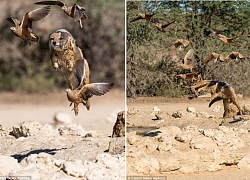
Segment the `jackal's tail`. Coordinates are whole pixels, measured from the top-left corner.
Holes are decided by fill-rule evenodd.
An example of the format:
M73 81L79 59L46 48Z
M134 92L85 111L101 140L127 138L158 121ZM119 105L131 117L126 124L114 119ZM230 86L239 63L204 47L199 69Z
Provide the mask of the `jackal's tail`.
M212 104L223 99L222 97L217 97L213 99L212 99L209 104L209 106L210 108Z

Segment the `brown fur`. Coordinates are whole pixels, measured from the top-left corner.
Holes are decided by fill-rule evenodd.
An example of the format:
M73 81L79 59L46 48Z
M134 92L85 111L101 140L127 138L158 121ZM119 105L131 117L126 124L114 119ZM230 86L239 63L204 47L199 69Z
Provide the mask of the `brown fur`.
M228 84L224 82L217 81L211 80L204 80L200 79L192 86L191 87L191 92L196 96L194 97L198 97L198 93L201 91L208 92L206 93L211 93L211 97L210 99L209 106L210 108L212 104L220 100L223 100L224 109L222 125L225 121L225 117L226 119L229 115L229 107L230 103L233 103L238 109L240 114L242 115L242 111L238 98L235 93L234 89Z
M115 124L113 128L112 138L116 137L120 137L125 136L125 111L122 111L117 114L117 119Z

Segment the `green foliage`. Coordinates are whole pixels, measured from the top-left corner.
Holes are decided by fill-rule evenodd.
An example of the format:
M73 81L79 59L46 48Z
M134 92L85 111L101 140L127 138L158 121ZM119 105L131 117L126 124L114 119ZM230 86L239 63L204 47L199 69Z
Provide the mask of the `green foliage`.
M245 61L238 64L232 62L225 64L220 64L216 67L210 62L207 66L203 78L208 79L212 79L229 82L235 88L236 92L246 95L250 95L248 89L250 83L249 76L250 72L249 68L249 45L250 5L250 1L229 1L225 2L217 1L127 1L127 92L127 96L131 97L140 96L177 96L189 93L185 88L182 88L181 84L190 85L192 82L185 82L176 76L177 74L189 72L181 69L178 64L190 48L194 49L194 59L199 65L210 53L215 52L226 56L233 51L237 51L245 56ZM153 23L143 20L139 20L135 22L129 22L140 13L145 13L154 14L153 17L163 24L175 19L175 23L166 28L166 32L162 33L155 28ZM224 45L212 32L212 28L218 29L225 36L235 38L236 45ZM184 38L190 41L190 44L184 53L179 52L173 45L176 40Z

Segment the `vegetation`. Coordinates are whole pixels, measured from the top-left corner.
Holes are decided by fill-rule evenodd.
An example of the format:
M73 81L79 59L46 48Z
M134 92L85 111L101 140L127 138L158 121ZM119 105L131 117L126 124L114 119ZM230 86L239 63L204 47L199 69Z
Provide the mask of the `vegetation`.
M184 57L188 50L194 48L194 61L199 65L207 56L213 52L219 53L226 56L233 51L237 51L245 56L245 60L237 64L233 61L226 63L220 63L216 67L212 62L207 65L203 73L203 78L224 81L229 83L235 88L236 92L249 96L250 94L250 83L249 74L250 76L249 61L250 53L249 49L250 23L250 1L230 1L226 2L218 1L127 1L127 54L126 58L127 64L127 97L144 96L164 96L177 97L189 93L186 88L183 88L181 84L189 85L193 82L185 82L177 76L178 74L190 72L179 67L178 65ZM154 14L153 18L164 24L176 19L176 21L165 29L165 33L158 31L152 22L141 20L129 22L135 17L140 13ZM235 38L235 45L225 45L213 34L212 28L219 30L225 36ZM173 45L177 39L186 39L190 41L190 44L184 52L178 51Z
M78 22L74 22L73 19L64 14L59 6L51 6L51 13L43 19L33 23L33 31L42 38L36 43L32 43L31 46L22 44L20 46L21 39L17 38L9 29L12 25L6 19L9 15L20 20L26 12L41 7L34 4L34 0L17 1L15 0L2 0L0 3L0 9L3 17L0 21L0 30L1 34L0 39L1 43L0 48L0 91L7 91L42 92L59 88L66 88L67 84L60 71L55 71L52 67L49 56L48 36L57 29L64 28L71 32L76 39L90 65L91 72L90 77L90 82L113 82L116 88L125 89L125 84L124 80L125 76L125 32L124 23L125 15L124 11L125 6L123 0L111 0L99 1L87 0L83 1L77 0L63 0L66 4L71 5L77 3L85 8L88 19L83 24L83 28L81 29Z

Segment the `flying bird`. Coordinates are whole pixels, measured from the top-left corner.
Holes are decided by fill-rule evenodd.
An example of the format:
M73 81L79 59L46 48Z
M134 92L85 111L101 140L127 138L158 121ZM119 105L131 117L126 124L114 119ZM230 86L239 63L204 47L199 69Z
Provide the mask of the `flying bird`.
M42 19L49 14L50 10L50 6L46 6L41 8L33 10L29 12L28 12L23 16L22 21L20 21L17 19L10 17L7 18L7 20L15 25L16 26L10 27L10 29L13 34L22 39L22 43L24 41L32 41L36 42L40 39L38 35L34 34L32 31L32 23L33 21L37 21Z
M197 80L198 76L200 75L200 71L196 71L194 72L187 73L185 74L180 74L176 76L178 76L185 80L191 80L192 81Z
M213 63L214 65L220 63L218 62L222 62L226 63L227 61L227 60L223 55L216 53L212 52L214 53L209 54L204 60L202 63L203 65L209 63L207 62L213 61Z
M190 42L188 40L182 39L177 39L174 44L175 48L178 48L179 51L183 51L189 46Z
M169 26L170 25L176 21L174 20L168 23L162 24L158 22L155 22L155 26L159 31L164 32L165 32L165 28Z
M43 1L37 2L34 4L43 5L57 5L61 7L64 12L64 13L73 18L75 22L78 21L79 21L80 25L81 29L82 27L82 21L88 20L86 19L88 18L87 15L85 13L86 9L85 8L80 6L76 4L75 4L72 6L68 6L64 3L62 1L56 0L58 1Z
M146 21L153 22L153 18L152 18L154 14L139 13L139 15L129 22L134 22L141 19L145 19Z
M87 84L82 86L80 85L77 89L73 90L69 89L66 89L67 95L68 100L72 103L74 103L74 107L75 113L77 116L79 109L78 105L81 103L83 103L86 107L86 103L93 95L98 96L104 95L106 93L113 87L113 83L90 83L92 84Z
M226 58L227 60L231 59L236 61L237 64L245 58L241 53L238 52L234 52L234 51L230 53Z
M192 61L194 50L192 49L190 49L186 54L184 57L183 62L180 64L178 65L181 66L183 69L192 71L192 70L194 67Z
M217 30L213 28L213 30L212 28L213 32L223 43L228 45L235 44L234 39L233 38L229 38L224 35L223 35Z

